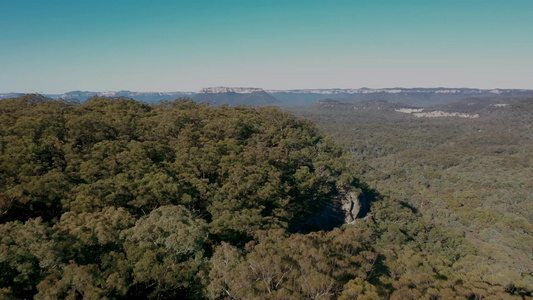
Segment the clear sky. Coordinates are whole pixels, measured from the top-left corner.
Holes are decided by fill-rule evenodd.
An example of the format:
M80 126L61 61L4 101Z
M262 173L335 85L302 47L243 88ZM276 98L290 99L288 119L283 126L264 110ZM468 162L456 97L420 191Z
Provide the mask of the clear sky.
M26 92L61 93L73 90L104 91L198 91L201 87L218 86L260 87L265 89L423 87L519 88L533 89L533 0L397 0L385 1L375 0L349 1L279 0L148 1L126 0L0 0L0 92Z

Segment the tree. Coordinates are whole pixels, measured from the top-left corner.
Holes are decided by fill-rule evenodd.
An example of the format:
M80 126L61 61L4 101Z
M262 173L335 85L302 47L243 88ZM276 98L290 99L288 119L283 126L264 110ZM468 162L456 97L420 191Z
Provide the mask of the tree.
M191 297L200 292L202 271L205 266L206 261L204 257L204 244L208 238L206 225L203 220L193 218L189 211L182 206L163 206L156 209L146 216L139 219L132 228L126 230L122 233L126 240L124 247L127 259L132 269L133 282L132 293L141 292L152 297L163 295L175 297L179 295Z

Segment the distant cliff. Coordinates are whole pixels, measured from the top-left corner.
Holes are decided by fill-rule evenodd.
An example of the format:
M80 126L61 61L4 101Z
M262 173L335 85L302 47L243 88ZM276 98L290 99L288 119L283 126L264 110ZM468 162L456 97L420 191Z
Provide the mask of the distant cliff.
M240 105L262 106L267 105L278 105L279 100L265 92L262 88L257 88L224 87L211 87L202 89L200 92L192 97L196 102L206 102L218 105L227 104L231 106Z
M255 106L274 105L287 108L289 107L308 106L326 98L343 102L363 102L371 100L383 100L393 103L401 103L409 106L424 107L431 107L437 105L443 105L467 98L477 98L490 99L506 97L510 99L524 99L533 96L533 90L513 89L483 89L461 88L392 88L372 89L368 88L350 89L309 89L287 90L264 90L260 88L234 87L209 87L201 89L198 93L182 91L170 92L145 92L123 91L96 92L84 91L73 91L62 94L45 94L45 96L55 99L60 99L84 101L94 96L115 97L122 96L149 103L155 103L161 100L174 100L178 98L188 97L198 102L208 102L217 105L228 104L232 106L241 104ZM0 93L0 99L18 97L24 93Z
M359 89L313 89L291 90L267 90L267 92L284 103L306 105L327 98L345 102L358 102L372 100L385 100L389 102L395 102L415 106L426 107L439 104L443 104L470 97L483 97L506 96L524 97L533 96L533 90L505 89L482 89L460 88L389 88L377 89L361 88Z

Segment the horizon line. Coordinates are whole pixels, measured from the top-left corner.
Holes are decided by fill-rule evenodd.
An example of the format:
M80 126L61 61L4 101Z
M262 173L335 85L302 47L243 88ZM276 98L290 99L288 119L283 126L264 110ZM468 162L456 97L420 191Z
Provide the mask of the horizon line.
M72 90L60 93L54 92L0 92L0 94L29 94L52 95L61 95L72 92L93 93L111 93L124 92L147 93L199 93L202 89L213 88L244 88L242 89L253 88L261 89L264 91L276 91L274 92L309 90L366 90L364 89L373 90L382 90L403 89L407 90L420 89L451 89L449 90L457 89L480 90L515 90L528 91L533 90L533 88L488 88L466 87L445 87L441 86L435 87L390 87L372 88L368 87L350 88L341 88L337 87L333 88L303 88L281 89L268 89L257 87L226 86L213 86L202 88L198 91L183 90L163 91L146 91L124 90L93 91L85 90Z

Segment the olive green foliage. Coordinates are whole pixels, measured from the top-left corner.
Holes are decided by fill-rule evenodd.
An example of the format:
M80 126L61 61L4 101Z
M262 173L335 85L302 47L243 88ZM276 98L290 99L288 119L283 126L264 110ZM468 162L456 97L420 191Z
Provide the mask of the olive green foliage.
M92 98L81 104L47 99L37 94L0 101L0 254L0 291L4 297L45 299L146 297L157 298L204 298L207 292L213 246L224 242L241 248L264 230L278 229L285 232L317 210L340 188L355 188L357 170L347 159L348 155L329 139L319 134L313 123L272 107L261 108L221 106L217 108L195 103L186 99L149 105L125 98Z
M518 114L516 125L506 116L460 122L427 121L396 114L372 123L372 113L362 113L360 123L346 110L333 113L306 112L348 147L349 154L320 132L313 122L272 107L213 107L183 99L150 106L127 98L92 98L81 104L47 99L37 94L0 100L0 299L381 299L519 299L532 296L531 237L530 181L524 176L531 167L531 145L523 137L532 137L528 115ZM295 232L304 220L340 198L345 191L364 192L367 199L372 199L371 212L363 219L330 231L318 231L305 234ZM376 190L370 189L361 176Z
M296 234L288 235L278 231L263 232L257 237L258 243L250 243L243 252L228 244L223 244L216 249L212 259L213 268L210 274L211 282L208 288L212 298L227 297L242 299L288 299L292 298L315 299L329 299L343 291L343 284L350 278L358 278L362 284L369 277L378 255L372 250L368 240L368 233L358 229L352 228L344 230L335 229L331 232L317 232L306 235Z
M318 106L297 112L298 115L314 119L320 128L331 135L364 164L364 179L369 185L416 214L425 226L418 231L435 228L450 238L430 238L425 246L432 254L431 261L441 260L440 267L432 266L426 254L422 255L418 249L408 253L405 248L393 248L388 257L389 270L400 271L419 260L418 272L422 278L429 278L424 270L449 270L437 276L438 282L447 282L458 292L473 298L499 299L532 295L533 285L533 200L532 196L533 152L533 99L512 101L501 99L509 105L487 107L479 112L479 118L472 119L450 118L421 118L387 109L387 103L383 103L381 109L353 109L353 104L339 104L335 106ZM391 272L391 295L416 290L423 296L434 292L434 287L426 290L422 288L427 282L418 282L413 278L403 279ZM406 231L412 224L396 221L385 230L382 238L395 239L402 238L410 244L413 232L405 236ZM451 298L452 292L440 290L442 299ZM388 212L386 217L389 221L399 212ZM445 257L434 257L438 252ZM374 205L373 210L378 210L379 205ZM399 298L409 298L406 293Z

